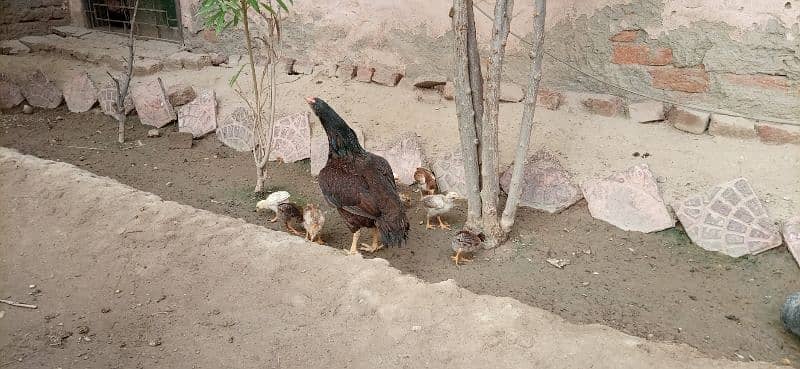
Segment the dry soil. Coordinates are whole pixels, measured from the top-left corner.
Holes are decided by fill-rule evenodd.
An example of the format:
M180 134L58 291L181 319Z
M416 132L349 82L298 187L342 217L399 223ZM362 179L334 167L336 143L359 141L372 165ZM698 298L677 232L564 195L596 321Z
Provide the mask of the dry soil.
M800 340L782 330L778 311L785 295L800 289L797 266L783 246L754 257L734 259L705 251L691 244L680 228L649 235L625 232L591 218L582 202L555 216L522 209L512 241L500 249L479 253L473 263L457 267L450 262L449 240L455 231L428 231L418 224L425 219L416 200L410 213L413 225L407 247L379 251L374 257L386 258L392 266L432 283L451 279L475 293L509 297L552 312L574 323L600 323L650 340L684 342L713 357L744 358L776 362L786 359L800 364ZM267 216L254 212L254 204L262 195L251 194L254 170L250 153L237 153L220 145L213 135L197 141L191 150L168 150L167 138L145 138L147 129L134 119L129 124L127 144L115 144L115 123L101 113L71 114L63 108L26 115L15 113L0 116L0 145L44 158L72 163L79 167L178 202L272 228L278 225L264 223ZM269 165L269 190L288 189L298 203L323 201L307 162ZM335 212L329 212L323 235L330 247L341 249L350 244L350 235ZM135 326L138 315L118 316L117 324L127 324L145 335L146 328ZM446 218L457 230L464 218L463 204ZM60 254L46 253L37 262L61 267ZM559 270L544 261L548 258L570 259L570 264ZM174 283L170 280L147 280L153 288ZM113 270L121 265L98 263L92 267ZM224 317L215 317L211 311L208 320L224 322ZM6 354L25 347L4 347ZM215 252L204 256L213 263ZM189 272L198 266L184 265Z

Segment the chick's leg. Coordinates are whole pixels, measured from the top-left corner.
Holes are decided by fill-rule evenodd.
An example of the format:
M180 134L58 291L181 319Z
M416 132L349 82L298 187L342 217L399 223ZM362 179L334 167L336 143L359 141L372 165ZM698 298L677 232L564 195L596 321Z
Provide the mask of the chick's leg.
M268 221L272 223L276 222L278 218L278 213L276 212L273 218L269 219Z
M321 235L318 234L316 237L316 243L317 243L321 245L325 245L325 241L323 241L322 237L321 239Z
M447 223L442 221L441 217L439 216L437 216L438 222L439 220L439 225L440 229L442 229L451 230L450 225Z
M302 233L298 231L293 227L292 227L291 223L287 221L285 224L285 227L293 234L298 236L302 234Z
M470 262L473 260L462 256L461 255L462 251L460 248L453 257L452 255L451 258L455 263L456 265L460 265L460 262Z
M358 250L357 247L360 234L360 230L359 230L354 233L353 234L353 238L349 254L352 255L358 254Z
M360 249L368 252L373 253L382 248L384 247L379 242L379 231L377 227L373 229L373 238L372 245L362 244L362 246Z

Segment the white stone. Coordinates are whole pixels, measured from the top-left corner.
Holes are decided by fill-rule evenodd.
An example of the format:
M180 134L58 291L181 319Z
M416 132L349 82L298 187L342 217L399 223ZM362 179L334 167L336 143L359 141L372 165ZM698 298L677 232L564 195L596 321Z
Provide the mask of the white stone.
M655 179L647 164L639 164L622 172L616 173L604 179L587 181L581 186L590 212L593 217L607 222L623 230L648 233L663 230L674 226L675 220L669 212L659 190Z
M215 92L212 90L201 90L195 99L182 107L178 113L178 124L179 132L190 132L194 138L202 137L209 133L213 132L217 126L217 120L216 109L217 105Z
M693 194L678 202L674 207L678 218L692 241L699 246L710 251L717 251L733 257L737 257L748 254L756 254L782 244L778 227L770 219L765 208L754 192L748 181L742 177L733 180L713 187L706 192Z

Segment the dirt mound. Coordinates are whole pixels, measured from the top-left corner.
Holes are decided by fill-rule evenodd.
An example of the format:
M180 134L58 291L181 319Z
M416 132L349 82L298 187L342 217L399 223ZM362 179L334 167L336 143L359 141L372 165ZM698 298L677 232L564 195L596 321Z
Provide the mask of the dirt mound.
M49 162L0 147L0 208L11 210L0 221L0 251L5 256L0 270L0 291L13 298L37 303L39 310L4 307L6 317L0 321L0 355L20 367L165 367L250 368L377 367L438 367L641 368L769 368L764 362L747 364L705 359L688 347L653 343L597 325L581 326L569 324L554 315L510 299L476 295L456 286L451 280L431 285L401 274L382 259L366 260L230 218L168 201L62 163Z

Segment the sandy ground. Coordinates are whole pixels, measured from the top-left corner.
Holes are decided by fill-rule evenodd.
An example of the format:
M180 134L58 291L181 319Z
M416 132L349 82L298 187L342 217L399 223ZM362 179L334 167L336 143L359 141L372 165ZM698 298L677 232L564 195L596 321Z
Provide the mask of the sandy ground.
M751 356L757 360L800 363L800 341L783 330L777 314L784 296L800 289L797 265L783 246L754 257L733 259L695 247L678 228L649 235L623 231L590 217L584 201L554 216L522 209L510 242L502 248L479 253L474 263L456 268L449 259L449 243L455 231L426 231L422 225L424 214L415 198L409 213L412 224L408 248L380 250L375 256L386 259L393 267L432 283L451 279L474 293L513 298L527 304L550 311L574 323L600 323L652 341L669 341L689 344L709 356L737 360ZM255 202L262 197L252 195L252 156L248 153L237 153L220 145L213 135L196 141L190 150L169 150L167 137L149 139L144 136L148 128L132 118L127 132L128 144L116 145L116 124L100 113L72 114L62 109L31 114L0 115L0 144L53 160L64 161L170 200L246 220L250 223L283 230L279 225L264 221L272 215L254 213ZM270 164L269 190L288 189L297 203L324 203L319 188L310 175L308 161L291 164ZM322 236L336 250L349 247L351 236L335 212L323 205L329 213ZM457 231L464 221L464 203L446 218ZM547 258L569 259L571 264L559 270L545 262ZM105 273L113 273L116 266L100 265ZM191 219L185 218L174 227L189 226ZM168 288L169 279L150 283ZM166 134L175 130L174 125L165 128ZM56 263L48 257L42 257L42 262ZM195 267L186 263L187 271Z
M543 147L556 151L580 182L595 177L603 177L636 164L642 160L631 155L635 152L652 154L646 160L655 174L664 178L661 188L668 203L722 182L741 176L748 178L772 215L778 219L786 219L800 211L800 187L796 184L800 175L800 147L793 145L766 145L754 140L741 140L705 135L694 135L675 130L664 124L638 124L622 119L588 115L575 106L566 106L557 111L538 108L531 152ZM414 132L420 137L429 160L458 146L455 107L453 101L420 102L407 79L394 88L351 81L343 82L336 79L288 76L279 87L278 113L290 113L308 110L302 97L314 94L328 101L349 123L362 129L368 140L387 141L405 132ZM213 88L218 96L221 117L242 103L227 83L235 68L209 67L200 72L184 70L160 74L166 84L189 83L198 88ZM86 69L94 76L105 74L104 69L48 54L19 56L0 56L0 69L18 75L35 67L41 68L61 84L73 70ZM512 162L523 104L501 104L501 163L504 167ZM248 79L245 72L239 79L246 88Z
M170 202L64 164L45 161L0 149L0 206L15 215L0 217L2 261L0 287L5 295L39 304L36 310L2 306L0 349L4 368L150 368L154 367L191 368L398 368L485 367L510 368L771 368L767 363L738 363L705 359L688 347L653 343L600 326L578 326L508 298L475 295L449 281L430 285L388 267L384 259L363 260L230 218Z

